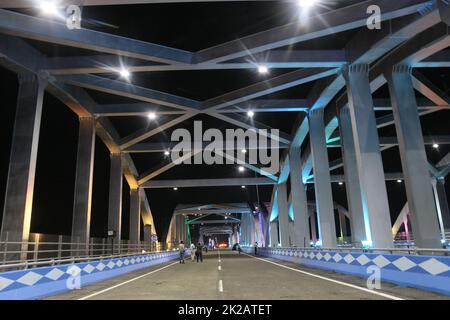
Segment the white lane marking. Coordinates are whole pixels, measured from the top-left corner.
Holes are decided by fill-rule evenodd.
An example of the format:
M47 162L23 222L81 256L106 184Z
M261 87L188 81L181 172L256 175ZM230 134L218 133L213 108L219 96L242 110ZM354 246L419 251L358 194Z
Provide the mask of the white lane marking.
M219 264L218 269L220 272L221 270L221 266Z
M248 256L259 260L264 261L283 268L297 272L317 278L345 286L349 287L366 292L393 300L404 300L404 299L391 295L361 287L344 282L325 277L304 271L293 268L264 259L255 257L244 253L242 253Z
M102 290L89 295L83 297L78 299L79 300L85 300L98 295L106 292L111 290L129 283L144 277L162 270L170 267L179 263L180 262L175 262L173 263L163 267L156 270L154 270L145 274L131 279L118 284Z
M219 291L219 292L223 292L223 281L221 280L219 280L219 285L218 283L219 289L218 287Z

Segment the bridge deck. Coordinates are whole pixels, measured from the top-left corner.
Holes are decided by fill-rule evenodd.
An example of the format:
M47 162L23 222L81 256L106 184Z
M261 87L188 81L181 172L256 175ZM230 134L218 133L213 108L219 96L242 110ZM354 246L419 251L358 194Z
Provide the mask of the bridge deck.
M176 262L154 267L129 274L53 297L47 299L162 299L190 300L203 299L327 299L396 299L450 299L450 297L443 296L410 288L403 288L387 283L382 283L382 290L370 291L366 288L364 279L320 270L301 267L296 264L252 257L243 253L239 255L235 252L223 250L210 252L204 256L204 263L191 262L188 258L184 265Z

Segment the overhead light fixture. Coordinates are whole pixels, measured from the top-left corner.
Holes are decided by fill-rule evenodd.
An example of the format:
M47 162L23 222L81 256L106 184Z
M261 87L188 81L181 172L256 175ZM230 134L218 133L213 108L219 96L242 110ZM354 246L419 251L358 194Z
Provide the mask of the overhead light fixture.
M129 70L125 68L121 68L119 71L120 76L125 79L128 80L129 80L131 74L130 74Z
M433 146L431 146L435 149L438 149L439 148L439 144L435 144L437 143L433 144Z
M156 113L152 112L151 112L146 116L151 120L152 120L156 119L157 115L156 117Z
M397 183L402 183L402 180L399 179L398 178Z
M254 111L251 111L251 110L247 112L247 116L251 118L253 118L254 114Z
M242 149L241 152L245 154L246 152L247 154L247 150L246 149Z
M246 169L242 166L239 166L238 170L241 172L244 172L245 170Z
M179 189L176 187L174 187L173 190L176 191Z
M343 185L343 182L341 182L337 183L341 186Z
M269 72L269 68L265 65L259 65L257 69L259 74L263 74L263 75L268 73Z
M167 149L164 153L165 156L169 156L170 155L170 151L168 150Z
M247 188L243 185L243 186L240 187L243 189Z
M46 0L48 1L41 1L40 5L39 3L39 8L41 11L43 13L47 15L55 15L58 13L58 9L54 1Z
M315 2L316 4L317 0L298 0L298 5L303 8L310 8L315 5Z

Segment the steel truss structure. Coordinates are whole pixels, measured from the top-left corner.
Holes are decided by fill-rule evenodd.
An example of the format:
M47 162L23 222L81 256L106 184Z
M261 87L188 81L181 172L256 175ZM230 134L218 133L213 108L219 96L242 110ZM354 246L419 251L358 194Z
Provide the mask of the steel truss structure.
M292 154L302 147L300 159L302 170L300 174L304 183L318 182L312 171L316 151L313 143L306 143L315 114L322 114L328 147L341 147L338 116L341 110L356 102L349 101L346 74L356 66L366 68L372 94L389 81L390 74L397 65L411 67L413 87L427 99L417 102L418 114L424 115L450 108L450 99L416 69L450 67L449 6L446 1L400 0L384 0L366 1L308 18L303 25L292 23L195 52L186 51L87 29L71 30L59 22L22 14L4 8L29 8L33 1L0 1L0 37L0 64L24 77L36 77L39 82L45 82L46 90L64 103L79 116L81 122L93 121L95 132L102 140L116 160L132 190L137 190L141 197L146 197L143 188L155 188L236 185L277 185L272 200L277 201L276 194L292 172ZM299 116L299 121L292 132L280 134L280 149L282 153L282 164L278 175L271 174L254 165L242 164L262 177L241 179L157 180L158 176L174 167L173 163L161 165L144 172L137 171L130 154L160 152L172 148L169 140L165 145L146 143L145 140L177 125L191 121L198 115L205 114L235 126L259 132L270 127L254 120L250 125L244 115L250 109L255 112L305 112L309 117ZM120 57L138 59L141 63L129 67L130 72L146 73L160 71L230 70L255 69L260 57L270 57L264 64L271 69L297 69L279 76L203 101L198 101L103 76L120 68ZM151 130L143 128L125 137L120 137L109 117L146 116L149 112L176 117ZM352 29L361 29L344 47L331 50L288 50L287 46L322 38ZM92 56L48 57L27 43L28 39L54 44L90 50L98 54ZM307 99L285 99L277 100L263 99L268 95L307 83L314 83ZM132 104L97 104L85 90L87 89L140 101ZM373 31L365 28L368 16L366 8L370 5L378 5L382 11L382 29ZM86 0L78 2L83 5L99 5L188 1L154 1ZM397 101L393 98L385 100L373 100L374 110L393 110ZM394 137L380 137L381 151L403 143ZM393 125L397 121L392 114L375 119L377 128ZM343 159L329 164L330 172L344 165ZM438 139L440 144L448 144L450 139L447 135ZM403 179L402 174L391 174L385 179ZM334 176L330 181L342 181L346 177ZM433 143L435 139L424 137L425 143ZM88 193L92 192L88 186L80 186ZM78 4L68 0L63 3Z

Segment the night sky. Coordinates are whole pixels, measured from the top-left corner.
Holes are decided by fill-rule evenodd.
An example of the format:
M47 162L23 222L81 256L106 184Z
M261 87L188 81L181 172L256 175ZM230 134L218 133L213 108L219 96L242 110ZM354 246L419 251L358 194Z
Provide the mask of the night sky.
M87 7L83 9L84 27L187 50L198 50L240 37L288 23L298 18L292 5L274 2L240 3L181 4L166 4L100 7ZM75 168L78 134L78 120L73 112L50 94L45 94L39 146L31 232L69 235L71 231ZM251 70L226 70L228 71L161 72L133 74L132 82L138 85L198 100L205 100L265 79ZM176 192L171 189L158 189L146 190L160 240L165 237L173 209L179 204L187 204L223 202L270 202L272 187L259 187L259 200L254 186L244 190L239 187L180 189ZM3 213L3 206L18 86L16 75L0 66L0 89L2 113L0 124L0 212ZM105 237L108 209L109 165L109 153L101 140L96 138L91 237ZM238 174L235 166L187 166L183 165L166 172L156 179L209 178L255 176L252 172ZM424 134L428 136L450 134L448 123L450 111L441 111L421 118ZM291 134L297 114L289 113L279 114L256 114L255 120ZM312 41L293 47L312 49L341 49L356 30ZM404 186L394 181L386 183L393 222L406 201ZM125 136L146 126L152 126L146 118L125 117L111 119L121 137ZM26 40L31 44L49 56L95 54L89 51ZM450 69L419 70L445 93L450 94ZM139 174L167 160L162 155L148 154L132 154ZM287 98L298 99L307 97L312 84L307 84L264 97L266 99ZM398 148L393 148L383 153L384 172L401 172L401 166ZM123 196L123 238L128 238L129 190L124 181ZM97 103L137 102L132 100L87 90ZM449 146L442 146L437 150L427 147L427 154L430 161L435 164L450 151ZM345 187L333 183L333 196L335 201L347 207ZM205 127L234 128L207 116L198 116L194 120L203 120ZM380 130L380 136L395 136L395 127L391 126ZM340 149L329 149L330 161L341 158ZM271 70L270 78L293 70ZM314 186L308 185L308 200L314 200ZM384 87L374 96L387 99L387 91ZM161 134L146 141L164 141L168 138ZM173 128L192 126L192 120ZM340 1L339 5L347 4L352 1ZM342 175L342 169L331 173ZM329 3L329 8L338 5ZM165 134L170 136L171 129Z

